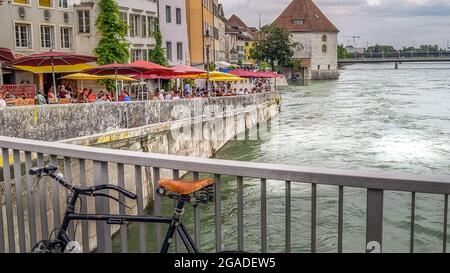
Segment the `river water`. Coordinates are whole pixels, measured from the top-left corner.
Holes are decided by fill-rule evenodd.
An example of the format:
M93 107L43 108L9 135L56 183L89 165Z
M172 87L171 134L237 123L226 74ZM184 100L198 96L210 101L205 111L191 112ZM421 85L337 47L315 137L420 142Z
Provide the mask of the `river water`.
M424 175L450 175L450 63L418 63L414 64L401 64L399 70L395 70L393 64L350 65L342 68L340 80L334 81L320 81L307 84L294 84L280 90L282 97L282 113L267 124L261 124L258 134L256 128L229 143L216 154L216 158L249 161L288 164L304 166L405 173ZM418 193L416 203L415 252L437 252L442 251L444 197ZM386 192L385 197L383 247L384 252L409 252L411 194ZM366 191L346 188L344 192L344 221L343 244L344 252L365 252L365 233ZM337 231L338 187L317 186L317 252L337 252ZM310 252L311 188L309 184L292 184L292 252ZM277 181L268 181L268 247L271 252L284 252L284 183ZM246 251L260 251L260 188L258 180L246 179L244 191L244 241ZM222 177L222 236L224 249L237 249L236 198L236 179L232 177ZM214 204L201 207L201 228L202 250L208 252L214 251ZM131 225L129 235L129 251L138 251L136 226ZM155 251L153 226L147 225L147 244L150 251ZM182 220L192 232L192 211L188 210ZM169 201L164 204L164 213L170 215L173 203ZM120 245L119 240L115 238L114 247L117 251ZM251 137L258 135L258 140Z

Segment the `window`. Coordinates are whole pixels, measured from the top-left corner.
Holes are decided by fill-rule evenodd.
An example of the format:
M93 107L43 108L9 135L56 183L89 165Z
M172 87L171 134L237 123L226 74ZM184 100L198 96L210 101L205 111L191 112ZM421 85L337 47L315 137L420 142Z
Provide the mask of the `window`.
M40 29L41 39L41 48L45 48L47 49L54 48L54 27L52 26L45 25L41 25Z
M148 61L148 56L149 54L147 49L143 49L145 50L142 50L142 56L143 54L142 58L143 60Z
M148 19L148 25L149 37L154 37L155 29L155 18L149 16Z
M296 25L303 25L304 23L304 19L293 19L293 24Z
M176 24L180 25L181 23L182 25L182 17L181 10L180 8L176 8Z
M69 8L68 4L68 0L60 0L58 1L59 5L58 4L59 8L69 9L67 8Z
M120 20L121 18L126 25L127 25L126 34L127 36L128 34L128 14L125 12L120 12L119 14Z
M218 40L219 38L219 30L218 29L214 27L213 30L213 35L215 40Z
M131 52L131 61L134 62L140 60L142 60L142 50L140 49L132 49Z
M319 65L318 65L318 69L319 71L321 66Z
M13 3L17 4L30 5L30 4L29 0L13 0Z
M327 35L323 35L322 38L322 42L327 42Z
M31 35L31 25L27 24L16 24L15 27L15 31L16 47L21 48L32 48Z
M183 43L179 42L181 43L177 43L177 60L183 60Z
M166 55L168 60L171 61L172 61L172 43L170 42L166 42Z
M142 25L142 37L145 38L147 37L147 19L146 21L145 16L143 16L141 21Z
M328 65L328 70L332 69L331 68L331 65Z
M53 0L39 0L38 2L38 6L41 7L52 8L53 6Z
M61 33L61 48L64 49L72 49L72 28L70 27L61 27L60 31Z
M78 29L79 33L90 33L90 14L89 10L81 10L79 11L78 12L78 24L79 28Z
M172 22L171 13L171 6L166 6L166 21L167 23L171 23Z
M323 45L322 48L322 52L325 53L327 52L327 45Z
M130 26L129 24L130 32L130 36L132 37L139 36L140 34L140 15L132 14L130 16Z

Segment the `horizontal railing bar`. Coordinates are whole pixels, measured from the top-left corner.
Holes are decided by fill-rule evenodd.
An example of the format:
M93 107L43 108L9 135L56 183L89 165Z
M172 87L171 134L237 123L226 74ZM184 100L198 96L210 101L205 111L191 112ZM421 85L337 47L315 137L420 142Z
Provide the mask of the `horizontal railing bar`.
M450 194L450 176L419 176L389 173L368 173L360 171L340 170L261 163L233 161L159 154L80 146L70 144L56 143L6 137L1 136L0 141L0 147L25 151L54 154L62 156L75 157L90 160L110 162L170 169L183 169L188 171L208 173L217 173L224 175L271 179L281 181L303 182L318 184L383 190L443 194Z

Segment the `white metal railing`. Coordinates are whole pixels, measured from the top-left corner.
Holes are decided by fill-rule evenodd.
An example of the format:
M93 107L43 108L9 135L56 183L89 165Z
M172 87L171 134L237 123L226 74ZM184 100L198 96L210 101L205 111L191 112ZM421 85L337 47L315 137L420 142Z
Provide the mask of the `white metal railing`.
M86 163L93 161L93 179L95 184L113 180L107 166L113 165L119 185L123 186L125 179L124 166L132 166L134 170L135 189L138 195L137 213L144 213L144 191L142 171L146 167L152 170L152 183L154 189L161 175L161 169L170 169L174 178L178 178L181 171L191 172L195 180L201 173L212 174L215 180L215 242L217 251L222 251L221 194L221 176L236 176L237 232L239 250L244 248L244 229L243 194L244 178L260 178L261 194L261 252L268 252L267 241L267 203L268 193L266 187L268 180L280 181L280 185L285 187L285 252L291 252L291 230L293 224L291 214L291 188L294 183L306 183L311 185L311 252L316 252L317 204L317 185L331 185L339 188L338 203L338 241L337 252L343 252L343 194L346 187L367 189L366 241L369 252L382 248L384 192L389 191L411 192L412 202L410 251L414 252L415 200L416 193L427 193L445 196L442 249L446 253L447 234L448 196L450 192L450 176L416 176L397 174L372 173L272 164L218 160L97 148L4 137L0 137L0 148L2 152L2 175L3 193L0 197L0 204L5 203L6 216L0 209L0 252L24 252L40 238L48 238L50 228L47 217L47 201L51 201L53 209L53 223L59 223L62 208L60 208L60 192L55 184L50 192L41 184L38 196L32 192L32 178L24 172L34 165L42 165L48 160L63 167L67 179L77 176L80 184L85 186L87 178ZM103 224L96 224L96 244L98 252L111 252L111 228ZM81 225L83 249L89 251L89 232L87 224ZM200 211L195 208L195 242L200 245ZM140 251L146 251L144 226L139 228ZM158 196L154 196L154 215L161 215L161 201ZM96 201L96 212L109 213L109 206ZM122 251L126 252L126 228L121 227L121 237ZM161 228L156 228L155 239L159 247L161 243ZM36 213L35 204L40 204L40 217ZM70 166L74 163L78 166L76 175ZM73 225L68 234L74 235ZM24 174L25 182L21 182Z

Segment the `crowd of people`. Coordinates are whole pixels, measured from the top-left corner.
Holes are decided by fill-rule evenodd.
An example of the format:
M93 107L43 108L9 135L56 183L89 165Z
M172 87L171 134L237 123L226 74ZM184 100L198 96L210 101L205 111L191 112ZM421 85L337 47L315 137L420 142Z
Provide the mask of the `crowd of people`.
M179 87L175 87L170 90L166 90L157 88L154 92L149 92L148 100L174 100L200 98L223 96L234 96L252 94L266 92L270 91L272 88L269 80L262 79L253 81L252 88L233 88L231 84L225 82L217 83L206 88L204 87L192 86L186 83L183 88ZM92 89L85 88L76 90L69 84L57 86L56 94L52 85L46 94L42 91L38 91L35 97L30 97L24 92L20 98L25 99L34 99L36 104L49 104L56 103L62 99L70 103L99 103L116 101L116 97L114 91L103 90L97 93ZM0 107L6 106L5 99L18 99L14 95L8 92L4 92L0 88ZM122 90L119 94L118 101L125 102L134 101L128 90Z

